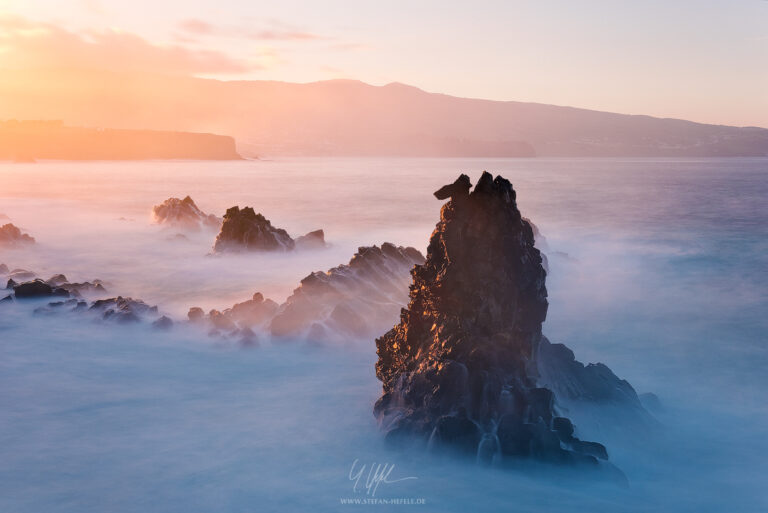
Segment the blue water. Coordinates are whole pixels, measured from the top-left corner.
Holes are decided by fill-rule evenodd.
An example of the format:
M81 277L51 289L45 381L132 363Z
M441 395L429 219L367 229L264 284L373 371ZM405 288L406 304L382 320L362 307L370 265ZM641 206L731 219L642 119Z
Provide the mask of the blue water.
M341 347L313 348L265 343L251 351L223 345L191 329L158 334L146 329L33 317L29 305L0 310L0 512L212 512L405 510L432 511L765 511L768 443L768 373L768 159L522 159L518 160L358 159L295 159L266 162L206 163L192 162L0 164L0 211L39 240L30 250L0 250L0 262L49 274L62 271L72 280L103 278L114 292L142 297L178 318L192 305L223 308L260 290L281 301L306 273L346 262L358 245L389 241L424 248L441 206L430 193L463 171L476 180L483 168L510 178L516 187L521 210L537 224L547 239L550 268L548 282L550 309L544 332L554 341L567 343L582 361L602 361L642 392L652 391L662 399L661 431L641 439L630 433L604 438L613 462L629 477L629 489L565 472L507 472L385 450L370 409L381 390L373 372L375 353L372 341ZM213 239L204 233L183 244L167 242L167 232L149 223L149 209L167 197L190 194L203 210L219 214L231 204L252 205L294 235L322 226L333 249L286 257L205 258ZM425 505L343 505L340 500L366 498L348 477L354 461L395 464L391 477L418 478L379 486L376 497L424 500Z

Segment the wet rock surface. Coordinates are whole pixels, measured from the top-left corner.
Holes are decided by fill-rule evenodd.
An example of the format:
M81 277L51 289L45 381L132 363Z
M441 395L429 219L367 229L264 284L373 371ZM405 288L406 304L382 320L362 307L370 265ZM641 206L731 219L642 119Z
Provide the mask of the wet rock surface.
M101 280L95 280L87 282L69 282L66 276L62 274L53 275L47 280L35 278L17 283L13 280L37 276L33 272L22 269L16 269L7 274L11 276L8 287L12 292L1 300L6 303L21 302L29 300L56 299L34 309L36 315L85 314L95 319L109 320L121 323L152 322L157 329L169 329L172 325L171 319L158 314L158 307L149 305L140 300L120 296L109 298L87 300L83 297L97 298L108 293Z
M579 398L597 400L618 395L620 400L632 400L633 390L603 366L563 366L562 371L567 377L551 375L561 373L548 352L541 362L540 348L553 348L541 333L548 307L542 256L534 244L534 231L517 209L515 192L508 180L484 173L470 194L466 175L435 193L438 198L452 198L441 209L441 217L430 239L426 262L414 269L408 307L402 311L399 324L375 341L379 358L375 370L383 385L383 394L373 408L389 442L396 444L426 443L427 447L467 454L484 461L510 462L533 458L549 462L594 464L608 456L602 444L578 440L570 420L558 414L557 395L567 390Z
M153 214L156 223L183 229L192 230L209 229L216 230L222 225L222 219L212 214L207 214L201 210L197 206L190 196L186 196L185 198L181 199L173 197L166 200L162 203L153 207Z
M0 247L8 248L29 246L35 243L35 239L31 236L22 232L20 228L11 223L8 223L0 226Z

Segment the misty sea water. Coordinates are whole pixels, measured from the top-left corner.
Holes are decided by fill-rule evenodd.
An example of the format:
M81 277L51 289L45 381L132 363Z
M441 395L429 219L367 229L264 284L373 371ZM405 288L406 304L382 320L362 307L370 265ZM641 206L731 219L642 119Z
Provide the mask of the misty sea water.
M0 163L0 211L39 241L33 248L0 251L0 264L33 270L44 277L61 272L72 281L104 279L111 293L141 298L180 320L191 306L223 309L258 292L281 302L304 276L348 261L358 246L391 242L424 251L442 205L431 193L465 171L475 183L483 169L512 180L521 210L543 233L550 270L547 278L550 306L544 332L552 341L566 343L582 362L603 362L642 393L651 391L660 397L659 430L646 435L599 430L600 418L585 423L583 438L605 442L612 462L628 476L628 488L565 471L505 471L386 449L371 410L382 389L374 374L375 348L372 340L336 347L270 343L248 350L223 344L185 326L163 334L142 326L84 323L75 319L32 316L33 305L0 305L0 512L217 512L405 510L428 511L740 511L767 510L768 440L768 159L303 159L232 162L43 162L33 165ZM208 256L215 234L192 234L187 241L168 240L175 232L151 224L150 208L169 197L189 194L203 211L221 215L230 205L251 206L294 236L322 227L332 248L286 255ZM348 478L354 462L395 464L391 478L418 478L379 486L377 499L423 499L424 504L356 505L341 501L370 497Z

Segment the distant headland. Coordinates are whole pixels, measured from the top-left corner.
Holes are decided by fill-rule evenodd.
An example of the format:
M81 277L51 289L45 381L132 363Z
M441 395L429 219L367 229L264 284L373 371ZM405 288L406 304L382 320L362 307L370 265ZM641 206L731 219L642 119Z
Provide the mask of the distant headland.
M232 137L214 134L170 131L97 128L90 128L65 126L63 122L43 120L27 121L0 121L0 160L12 160L18 162L33 162L40 159L63 160L133 160L166 159L227 160L238 160L242 158L236 151L235 141Z

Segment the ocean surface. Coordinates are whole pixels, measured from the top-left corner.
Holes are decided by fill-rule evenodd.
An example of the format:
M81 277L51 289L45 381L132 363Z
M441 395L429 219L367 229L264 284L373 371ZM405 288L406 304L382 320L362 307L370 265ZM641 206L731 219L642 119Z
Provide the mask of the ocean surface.
M507 177L515 187L521 212L535 223L546 239L550 309L543 331L552 341L567 344L582 362L603 362L640 392L653 392L660 397L659 429L651 434L579 432L582 438L604 442L615 465L627 476L629 487L559 469L508 471L385 449L371 409L382 388L374 375L374 341L326 347L269 343L247 350L182 327L160 334L145 327L32 316L32 306L12 305L0 308L0 512L151 512L388 511L760 512L768 510L768 207L768 159L280 159L272 161L216 162L84 162L0 163L0 212L38 240L30 249L0 250L0 262L47 276L62 272L72 281L103 279L112 293L142 299L180 320L191 306L224 309L258 291L280 303L306 274L348 262L358 246L392 242L424 251L442 205L431 193L464 171L475 183L483 169ZM203 211L220 215L231 205L251 206L294 236L322 227L332 248L284 255L208 256L215 235L202 233L174 241L175 231L152 224L151 207L171 196L191 196ZM345 504L372 497L350 478L350 470L375 464L395 465L389 479L416 478L380 485L374 498L424 504Z

